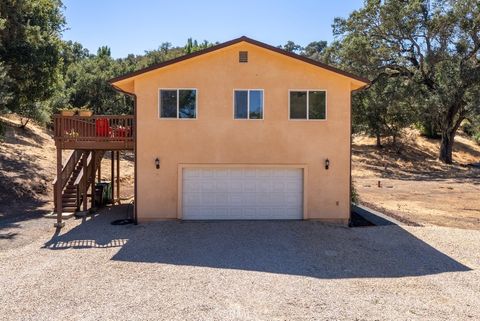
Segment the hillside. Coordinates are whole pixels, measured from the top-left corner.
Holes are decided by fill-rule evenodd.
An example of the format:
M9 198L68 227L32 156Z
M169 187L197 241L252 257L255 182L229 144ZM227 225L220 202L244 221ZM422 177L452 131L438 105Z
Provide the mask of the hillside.
M361 203L381 210L406 222L423 225L433 224L466 228L480 228L480 170L466 165L470 163L480 162L480 147L465 136L459 135L456 140L454 158L456 163L451 167L436 160L439 146L439 141L426 139L414 131L409 131L399 146L377 149L374 145L374 139L363 136L354 137L352 175ZM32 123L24 130L18 128L18 118L12 116L0 118L5 128L4 138L0 142L0 218L10 216L36 218L52 210L52 182L56 172L55 147L51 135L48 131ZM125 201L133 196L133 157L131 153L122 155L121 166L121 196ZM102 164L102 178L108 180L110 171L110 162L108 153Z
M439 149L439 141L425 138L419 135L417 131L409 130L399 147L385 147L381 149L376 148L374 139L363 136L354 137L352 177L360 198L360 202L384 212L401 220L422 225L430 225L453 226L463 228L480 228L480 169L467 165L480 162L480 147L467 137L460 133L457 137L454 148L454 165L445 165L436 159Z
M49 205L52 188L51 184L55 170L55 164L53 160L55 153L55 147L52 139L47 131L31 123L24 129L18 128L19 120L14 116L0 117L4 130L4 134L0 141L0 217L22 214L39 215L49 210Z

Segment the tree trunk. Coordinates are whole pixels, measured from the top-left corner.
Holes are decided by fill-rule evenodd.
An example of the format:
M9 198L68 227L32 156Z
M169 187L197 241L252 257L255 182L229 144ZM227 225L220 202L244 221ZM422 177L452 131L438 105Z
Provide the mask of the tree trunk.
M465 117L461 114L455 122L451 119L446 127L442 130L441 139L439 158L441 161L447 164L453 164L453 159L452 155L453 151L454 139L457 131L461 123Z
M27 124L28 124L30 119L29 118L25 119L24 118L20 118L20 124L19 128L24 129L26 128Z
M377 148L381 148L382 146L381 141L381 137L380 133L377 132L376 135L376 146Z
M441 141L439 159L443 162L447 164L452 164L453 160L452 156L455 133L456 132L443 131L441 137Z
M447 164L453 164L453 159L452 155L453 151L454 139L457 131L460 126L461 122L465 119L465 115L461 112L462 104L462 100L459 100L448 108L448 111L444 118L441 135L441 142L439 155L439 159L443 162Z

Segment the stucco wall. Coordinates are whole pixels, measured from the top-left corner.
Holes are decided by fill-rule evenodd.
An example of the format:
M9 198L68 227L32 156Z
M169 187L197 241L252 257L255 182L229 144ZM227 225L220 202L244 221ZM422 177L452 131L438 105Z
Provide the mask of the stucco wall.
M308 169L306 196L306 219L345 220L349 218L350 136L350 100L351 82L348 78L247 43L240 43L235 45L138 76L134 80L134 90L137 97L138 114L137 143L137 197L136 201L138 220L143 221L177 217L178 187L178 164L184 164L304 164ZM158 88L197 88L197 120L159 119L158 114ZM288 93L289 89L325 89L327 93L327 121L288 120ZM264 120L233 120L233 89L257 88L264 89ZM248 50L249 62L245 64L238 63L238 50ZM158 157L162 166L157 170L153 161ZM327 157L330 161L330 169L326 170L323 163Z

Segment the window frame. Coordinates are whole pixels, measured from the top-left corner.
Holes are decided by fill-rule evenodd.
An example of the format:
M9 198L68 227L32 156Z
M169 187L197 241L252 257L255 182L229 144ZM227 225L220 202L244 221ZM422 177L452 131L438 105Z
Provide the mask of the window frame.
M288 92L288 120L291 121L327 121L328 117L328 93L326 89L289 89ZM325 118L323 119L310 119L309 116L309 92L314 92L317 91L321 91L325 92ZM306 103L307 105L306 114L307 118L291 118L291 101L290 103L291 92L305 92L307 93L306 97L307 99Z
M183 87L181 88L177 87L173 88L167 88L161 87L163 88L158 88L158 102L157 106L158 114L158 118L161 120L188 120L190 121L197 120L199 115L198 112L198 89L196 88L187 88ZM190 90L195 91L195 118L180 118L179 115L179 97L180 99L179 91L182 90ZM176 90L177 92L176 117L162 117L161 114L161 90L171 91Z
M265 118L265 93L264 89L256 88L234 88L232 94L232 100L233 120L246 121L252 120L253 121L263 121ZM261 91L262 93L262 118L250 118L250 91ZM247 91L247 118L236 118L235 115L235 92L237 91Z

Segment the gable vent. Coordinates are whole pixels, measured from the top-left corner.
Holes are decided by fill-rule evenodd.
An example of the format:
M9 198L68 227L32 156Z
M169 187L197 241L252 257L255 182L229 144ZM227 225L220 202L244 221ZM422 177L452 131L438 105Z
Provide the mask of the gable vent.
M242 63L247 63L248 61L248 51L239 51L239 62Z

